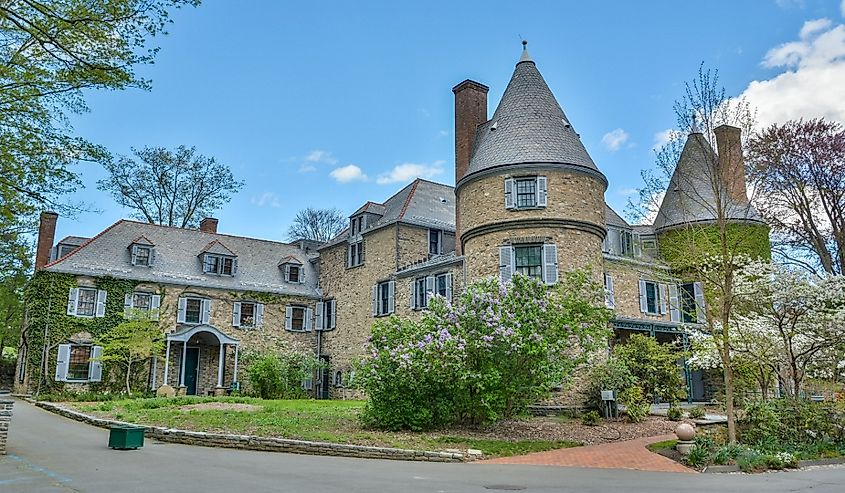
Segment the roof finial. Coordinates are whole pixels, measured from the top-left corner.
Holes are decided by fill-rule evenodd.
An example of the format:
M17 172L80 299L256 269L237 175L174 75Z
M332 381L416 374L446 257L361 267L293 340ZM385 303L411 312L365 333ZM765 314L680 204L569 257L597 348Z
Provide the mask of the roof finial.
M527 40L523 39L522 41L523 49L520 59L518 63L525 62L533 62L533 61L527 50L527 44L528 44Z
M700 131L698 125L697 116L695 112L696 111L693 111L692 116L692 123L690 133L700 133Z

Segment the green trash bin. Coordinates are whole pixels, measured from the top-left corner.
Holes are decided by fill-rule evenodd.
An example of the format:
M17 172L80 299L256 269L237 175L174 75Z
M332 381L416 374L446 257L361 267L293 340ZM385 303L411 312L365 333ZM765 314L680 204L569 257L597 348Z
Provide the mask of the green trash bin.
M144 440L144 427L128 425L114 425L110 427L109 442L108 446L113 449L124 450L136 449L143 446Z

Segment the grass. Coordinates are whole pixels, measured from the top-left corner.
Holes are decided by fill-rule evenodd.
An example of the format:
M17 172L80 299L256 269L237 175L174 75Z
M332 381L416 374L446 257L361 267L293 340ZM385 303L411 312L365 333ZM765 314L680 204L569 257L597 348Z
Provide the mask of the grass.
M429 450L462 449L479 449L487 456L500 457L577 446L581 444L567 441L529 440L513 440L473 436L471 432L455 429L424 433L404 432L387 432L362 428L358 417L364 406L364 401L320 400L266 400L243 397L206 398L202 397L177 397L118 400L76 405L81 411L101 416L140 424L198 431L240 434L353 444ZM186 409L182 406L212 402L235 404L247 404L257 407L255 411L223 409Z
M678 440L664 440L647 445L647 449L651 451L656 453L661 450L669 448L674 449L678 442Z

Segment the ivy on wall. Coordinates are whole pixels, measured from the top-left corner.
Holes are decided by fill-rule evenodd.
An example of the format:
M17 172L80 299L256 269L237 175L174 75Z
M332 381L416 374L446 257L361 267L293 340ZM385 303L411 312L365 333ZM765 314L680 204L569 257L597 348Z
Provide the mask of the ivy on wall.
M76 275L41 271L36 273L27 286L24 294L27 312L27 359L30 386L35 387L40 383L47 388L42 387L41 391L58 390L64 383L53 381L58 345L67 342L69 338L80 333L88 333L93 339L123 321L124 301L125 295L132 292L139 283L135 281L103 277L94 278L94 286L107 292L105 316L94 318L67 316L67 305L69 290L78 286ZM109 381L108 368L104 366L103 386ZM42 357L45 352L46 345L47 365L43 364Z
M681 274L692 271L701 264L702 260L712 256L718 256L720 249L719 228L715 225L707 225L671 230L661 234L658 242L660 255L671 267L674 272ZM771 260L771 246L769 236L769 226L760 224L728 224L726 231L728 249L732 254L741 253L753 259Z

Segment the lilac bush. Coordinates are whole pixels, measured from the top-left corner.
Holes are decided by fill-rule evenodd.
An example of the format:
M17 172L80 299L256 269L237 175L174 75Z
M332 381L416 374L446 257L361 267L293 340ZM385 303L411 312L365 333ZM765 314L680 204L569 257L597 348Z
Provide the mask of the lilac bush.
M355 383L368 393L369 400L362 417L367 425L380 428L420 430L455 423L479 424L517 415L566 379L593 349L606 346L610 313L604 308L602 287L592 281L589 272L578 271L568 274L558 286L550 288L534 279L517 275L506 285L495 279L484 279L469 286L453 303L436 296L420 320L408 320L395 317L375 323L367 348L368 355L360 362Z

